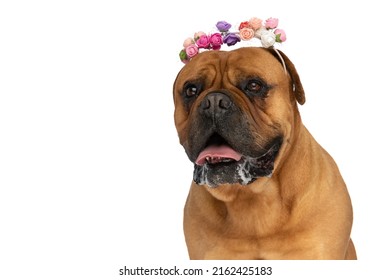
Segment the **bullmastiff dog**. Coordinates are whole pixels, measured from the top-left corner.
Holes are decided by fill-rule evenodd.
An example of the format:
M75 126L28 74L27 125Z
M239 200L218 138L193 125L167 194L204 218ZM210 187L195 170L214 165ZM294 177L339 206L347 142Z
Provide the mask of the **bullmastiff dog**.
M180 142L189 158L194 164L193 179L184 210L184 232L190 259L357 259L355 249L350 236L353 217L351 202L346 186L336 164L330 155L320 146L302 123L297 104L305 104L305 94L298 74L293 64L286 55L279 51L280 56L276 54L276 50L259 47L245 47L230 51L209 51L201 53L184 66L177 76L174 85L175 122ZM284 70L282 58L286 66Z

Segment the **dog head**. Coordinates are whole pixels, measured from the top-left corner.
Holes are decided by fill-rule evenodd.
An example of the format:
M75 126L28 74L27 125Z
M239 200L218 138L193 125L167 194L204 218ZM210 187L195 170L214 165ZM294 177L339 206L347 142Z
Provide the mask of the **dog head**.
M210 51L199 54L183 67L179 73L174 84L175 123L180 141L188 157L194 164L194 181L198 184L213 187L226 184L234 184L247 185L264 176L271 176L275 170L286 148L287 144L294 140L294 127L300 119L297 107L297 102L301 104L305 103L305 95L298 75L293 64L282 52L276 53L276 50L256 47L246 47L227 52L223 51ZM286 68L282 67L285 62Z

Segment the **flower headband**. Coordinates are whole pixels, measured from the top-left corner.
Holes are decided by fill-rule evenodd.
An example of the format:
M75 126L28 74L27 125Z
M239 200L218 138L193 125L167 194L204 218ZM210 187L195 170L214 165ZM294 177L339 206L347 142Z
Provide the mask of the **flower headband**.
M183 46L184 48L181 50L179 55L182 62L187 63L203 49L206 50L220 50L222 45L232 46L241 41L248 41L255 37L260 40L263 47L268 48L273 47L276 42L281 43L286 41L286 35L284 30L277 28L279 20L276 18L270 18L264 21L255 17L247 21L243 22L239 25L238 32L230 31L232 25L225 21L217 21L216 28L220 31L209 35L203 32L198 32L194 34L194 38L188 38L184 41ZM275 50L276 52L281 59L284 67L285 68L284 62L279 53Z

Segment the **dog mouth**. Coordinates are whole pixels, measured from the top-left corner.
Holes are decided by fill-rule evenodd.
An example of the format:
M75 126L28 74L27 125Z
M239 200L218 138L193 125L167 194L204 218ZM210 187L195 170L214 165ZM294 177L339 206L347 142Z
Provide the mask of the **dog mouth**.
M213 134L210 138L206 144L204 149L200 153L197 158L195 162L197 165L202 166L206 164L216 164L223 163L238 162L242 158L241 154L233 149L222 137L217 134Z
M193 180L200 185L207 185L211 187L216 187L222 184L234 184L247 185L253 182L260 177L271 177L274 169L274 163L281 145L282 141L279 137L271 141L264 153L257 157L242 154L230 146L222 137L215 133L206 144L204 149L199 154L195 162Z

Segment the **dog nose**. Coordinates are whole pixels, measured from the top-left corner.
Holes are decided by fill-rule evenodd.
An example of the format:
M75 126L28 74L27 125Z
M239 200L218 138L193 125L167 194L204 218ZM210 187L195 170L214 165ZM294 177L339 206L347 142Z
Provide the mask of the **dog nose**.
M224 113L230 109L232 105L232 101L231 100L226 94L218 92L208 94L202 101L201 104L201 108L206 115L219 115Z

